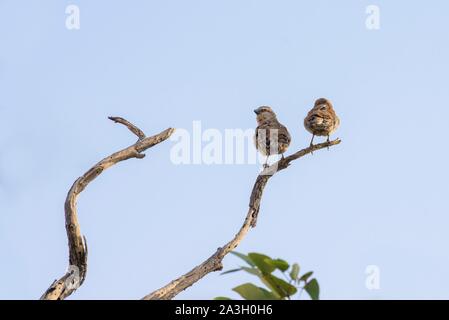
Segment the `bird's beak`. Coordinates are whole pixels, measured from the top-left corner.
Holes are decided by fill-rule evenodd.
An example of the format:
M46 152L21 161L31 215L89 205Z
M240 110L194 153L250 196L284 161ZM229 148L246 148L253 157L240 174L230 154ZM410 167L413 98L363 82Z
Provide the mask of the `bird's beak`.
M259 112L256 108L254 111L254 112L256 115L260 113Z

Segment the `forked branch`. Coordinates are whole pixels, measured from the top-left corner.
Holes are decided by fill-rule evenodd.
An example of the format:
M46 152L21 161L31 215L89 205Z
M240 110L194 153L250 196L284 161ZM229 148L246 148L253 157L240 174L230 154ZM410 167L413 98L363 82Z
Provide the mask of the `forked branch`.
M184 290L192 285L211 272L223 269L222 261L227 254L236 248L245 236L251 227L255 227L262 197L263 191L269 179L278 172L285 169L290 165L292 161L296 160L314 151L340 144L341 140L337 139L332 141L314 145L299 151L289 156L282 159L265 169L258 175L251 194L248 212L242 226L233 239L222 247L217 249L217 251L205 261L184 275L172 281L165 286L145 296L143 300L166 300L171 299Z
M136 158L140 159L145 157L144 151L164 141L170 137L174 131L174 128L169 128L154 136L148 137L138 128L123 118L117 117L109 117L110 120L124 125L133 133L138 137L138 141L134 144L107 157L96 164L83 175L76 180L69 191L65 203L65 218L69 249L69 267L66 273L58 280L54 281L41 297L42 300L60 300L64 299L73 293L85 280L87 269L87 243L85 237L81 234L80 226L78 221L76 205L78 196L87 186L91 182L101 174L106 169L122 161L132 158Z

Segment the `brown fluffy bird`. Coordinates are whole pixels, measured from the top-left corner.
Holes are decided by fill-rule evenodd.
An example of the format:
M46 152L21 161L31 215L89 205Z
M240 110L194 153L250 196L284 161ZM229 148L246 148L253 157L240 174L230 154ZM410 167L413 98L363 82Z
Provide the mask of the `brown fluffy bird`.
M313 135L310 144L311 147L313 144L313 140L315 136L327 136L327 140L329 143L330 135L336 131L340 124L340 120L336 114L330 101L324 98L320 98L315 101L314 106L308 113L304 121L304 125L307 130Z
M267 165L269 155L278 154L282 154L282 159L291 141L291 137L286 127L278 121L276 115L269 106L261 106L255 110L258 126L255 131L254 142L256 147L259 152L267 157L264 166L265 168Z

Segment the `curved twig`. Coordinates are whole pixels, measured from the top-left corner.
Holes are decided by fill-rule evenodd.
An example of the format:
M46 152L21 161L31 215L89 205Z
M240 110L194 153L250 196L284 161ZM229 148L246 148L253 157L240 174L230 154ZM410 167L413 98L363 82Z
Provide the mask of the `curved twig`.
M263 191L269 179L276 173L287 168L293 161L317 150L337 145L341 142L340 138L332 141L314 145L299 151L289 156L282 159L265 169L258 175L251 194L248 213L242 226L234 238L223 247L217 249L217 251L205 261L184 275L172 281L165 286L145 296L143 300L167 300L171 299L184 290L192 285L211 272L223 269L222 261L226 255L237 247L245 236L251 227L255 227L262 197Z
M85 280L87 269L87 243L85 238L81 232L77 216L77 212L76 205L78 196L87 186L91 182L101 174L106 169L122 161L132 158L136 158L140 159L146 156L142 152L169 138L174 131L174 128L169 128L154 136L148 137L138 128L123 118L117 117L109 117L110 120L124 125L138 137L138 141L134 144L107 157L96 164L83 175L76 180L69 191L65 203L65 210L66 230L68 238L69 252L69 269L59 280L55 280L49 288L44 293L41 297L42 300L60 300L64 299L73 293Z

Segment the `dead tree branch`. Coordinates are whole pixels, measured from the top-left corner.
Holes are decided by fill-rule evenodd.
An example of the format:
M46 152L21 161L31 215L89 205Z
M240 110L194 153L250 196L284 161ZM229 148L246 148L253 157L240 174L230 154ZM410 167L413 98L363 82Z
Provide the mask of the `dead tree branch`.
M145 296L143 300L170 300L182 291L191 286L210 272L221 270L223 268L222 261L226 255L237 247L245 236L251 227L255 227L262 197L263 191L269 179L278 172L285 169L290 165L292 161L296 160L314 151L340 144L341 140L337 139L332 141L314 145L299 151L271 165L258 175L251 194L248 213L242 226L233 239L222 247L217 249L217 251L205 261L184 275L172 281L165 286Z
M76 180L69 191L65 203L65 212L66 230L68 238L69 254L69 266L68 270L59 280L55 280L49 288L44 293L41 297L42 300L60 300L64 299L73 293L85 280L87 269L87 243L85 238L82 234L78 220L76 204L78 196L87 186L91 182L101 174L106 169L120 162L132 158L136 158L140 159L145 157L144 151L164 141L170 137L174 131L174 128L169 128L154 136L148 137L138 128L123 118L117 117L109 117L110 120L124 125L133 133L138 137L138 141L134 144L107 157L96 164L83 175Z

